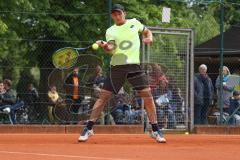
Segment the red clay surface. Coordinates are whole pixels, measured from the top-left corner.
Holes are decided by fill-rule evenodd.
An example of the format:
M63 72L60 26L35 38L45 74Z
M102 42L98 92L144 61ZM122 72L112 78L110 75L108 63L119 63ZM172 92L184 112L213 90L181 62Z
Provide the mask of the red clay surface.
M147 135L94 135L87 143L77 143L78 135L74 134L0 134L0 159L3 160L229 160L240 160L240 136L228 135L230 136L218 135L166 135L168 142L165 144L159 144L157 143Z

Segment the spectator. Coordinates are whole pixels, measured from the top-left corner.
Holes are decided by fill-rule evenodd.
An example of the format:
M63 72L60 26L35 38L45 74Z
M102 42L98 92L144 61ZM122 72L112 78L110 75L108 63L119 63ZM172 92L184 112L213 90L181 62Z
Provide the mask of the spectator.
M239 120L240 116L240 111L239 113L240 107L240 92L238 91L234 91L233 93L233 97L230 98L230 105L228 110L229 116L230 114L229 124L238 124L239 126L240 122L239 124L240 118ZM235 112L235 113L233 116L232 114Z
M0 100L1 100L1 104L2 106L7 105L12 105L16 103L16 92L12 89L11 88L12 84L11 80L7 79L6 78L3 82L4 88L6 92L5 93L1 95Z
M147 118L147 117L145 109L143 107L143 103L144 105L143 99L140 97L136 96L136 93L133 94L135 95L134 98L132 100L132 105L131 110L132 114L130 115L133 117L129 118L132 120L130 121L134 121L131 123L142 123L140 122L144 121L144 125L146 128Z
M220 92L220 79L219 75L218 78L217 78L215 86L216 86L218 98L218 105L219 107L221 102L220 100L222 96L223 100L223 108L224 112L228 112L228 110L230 103L230 97L234 96L233 95L234 87L235 89L234 83L228 83L232 80L230 80L230 75L231 75L229 70L228 67L224 66L223 67L223 94L221 97Z
M3 82L4 88L6 92L0 96L0 109L3 109L3 111L9 114L10 114L10 120L12 124L15 124L16 122L16 110L20 108L24 105L23 102L16 103L16 91L12 89L11 88L12 84L11 80L7 79L6 78Z
M67 86L67 98L71 99L73 104L71 110L72 113L77 114L81 105L81 101L83 100L83 91L79 72L79 68L77 67L76 66L73 70L73 73L68 76L65 82L65 86Z
M36 103L38 101L39 97L38 91L37 90L31 82L29 85L28 83L28 96L31 103Z
M212 102L213 98L214 90L211 78L208 76L207 71L207 66L204 64L203 64L199 66L199 74L196 75L194 79L194 123L197 124L205 124L207 119L207 114L209 107Z
M59 105L63 104L63 100L62 99L59 95L57 91L56 86L51 86L49 91L48 92L49 105L48 108L48 115L50 122L55 123L56 123L55 113L54 112L54 108L58 105Z
M4 85L2 80L0 80L0 95L4 94L6 92L4 88Z
M95 71L94 75L89 78L88 83L89 85L94 87L96 86L100 88L102 88L104 81L105 78L104 77L102 73L102 69L101 66L97 65L95 69Z
M174 112L169 104L169 96L168 98L169 89L168 91L169 85L169 81L167 77L163 72L161 66L155 63L149 66L149 81L151 90L156 107L157 115L159 126L163 128L165 124L162 119L166 119L168 121L167 126L167 128L173 128L175 127L176 119L174 113ZM168 101L167 103L163 105L162 99L163 101L167 100Z
M164 128L166 124L168 129L172 129L176 127L176 118L175 116L173 107L170 104L170 96L168 91L168 93L160 95L156 100L157 111L159 127L160 125L163 129ZM161 120L164 120L165 118L166 122L165 122Z
M175 78L171 77L169 79L168 92L169 104L171 107L171 108L174 112L176 118L176 122L180 123L184 123L185 119L185 118L184 114L185 116L184 110L185 112L184 103L184 99L181 94L181 90L178 86L177 81L176 82Z
M102 87L103 87L104 79L105 79L103 75L102 74L102 70L101 66L97 65L95 69L95 71L94 75L89 78L88 81L88 85L91 89L91 97L98 98L98 96Z
M41 117L42 113L42 111L38 103L39 97L38 91L37 90L32 83L29 83L27 86L27 96L25 100L25 102L28 107L29 118L30 122L41 120L39 119L44 117Z
M125 113L125 111L130 111L131 109L131 107L129 105L129 95L124 91L123 86L118 93L118 94L113 97L110 103L114 108L113 107L112 113L114 120L116 123L117 124L121 124L126 123L125 119L126 116L130 117L130 115L126 115L126 114L130 114L130 112L126 113L128 112Z
M149 78L149 82L150 86L152 92L156 92L155 91L158 87L160 83L161 80L165 78L166 80L166 77L162 71L161 66L159 66L159 65L155 63L153 64L148 65Z
M102 69L100 65L97 65L95 69L94 75L89 78L88 80L88 84L87 84L91 89L91 98L94 99L94 103L96 98L99 98L100 91L103 86L104 80L105 79L102 73ZM105 116L104 112L101 112L101 115L98 121L99 121L101 125L104 125L105 123ZM109 120L111 125L112 123L116 124L113 121L113 119L110 114Z
M3 82L4 81L0 80L0 97L5 93L4 84L3 86ZM0 118L2 119L2 115ZM1 103L1 102L0 101L0 103Z
M63 102L62 98L60 97L57 91L56 86L51 86L49 91L48 92L48 96L50 104L54 106Z

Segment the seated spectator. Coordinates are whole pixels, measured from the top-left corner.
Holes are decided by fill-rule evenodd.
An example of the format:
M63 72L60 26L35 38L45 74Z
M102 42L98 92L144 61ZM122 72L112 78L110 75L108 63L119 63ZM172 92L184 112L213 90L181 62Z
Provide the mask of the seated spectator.
M116 123L119 124L133 124L140 123L142 119L142 115L144 115L145 117L146 114L144 109L142 109L143 101L140 97L134 97L133 99L129 98L129 96L126 92L125 94L123 88L122 88L117 96L115 96L115 100L116 102L115 106L116 106L112 112L112 114Z
M147 118L147 117L145 109L143 107L144 103L142 98L137 96L136 95L133 99L133 101L131 109L131 114L132 112L131 117L132 115L131 122L132 120L134 124L135 123L137 124L142 122L143 120L146 124Z
M239 91L235 91L234 90L233 95L230 99L230 105L228 111L230 117L229 122L229 124L234 125L232 124L236 124L240 125L240 93ZM232 115L233 113L234 115ZM235 114L234 113L235 111Z
M126 110L130 110L131 109L129 105L129 95L126 93L125 92L123 88L121 88L118 94L113 97L110 103L113 108L111 112L113 116L114 120L116 124L121 124L126 123L125 120L125 112Z
M158 76L158 82L156 88L153 90L152 91L153 98L156 99L161 95L166 94L168 91L169 85L169 81L166 76L167 75L162 74L159 78Z
M63 102L62 98L60 97L57 91L56 86L51 86L49 92L48 90L48 94L49 102L53 105L55 105Z
M161 67L156 63L152 63L154 64L149 64L148 67L149 83L152 93L156 92L155 91L158 87L161 80L165 78L166 80L166 77L164 73L163 74Z
M29 85L28 83L28 94L29 98L32 103L36 103L38 101L39 95L37 90L31 82Z
M6 78L3 82L5 91L6 91L5 93L0 95L0 109L1 109L5 112L9 114L10 114L10 120L12 124L15 124L16 122L16 110L17 110L22 107L23 107L24 103L22 102L17 102L16 99L16 92L12 89L11 88L12 84L11 80L7 79Z
M95 99L99 98L99 96L101 89L103 86L104 81L105 77L102 74L102 70L101 66L97 65L95 69L95 71L93 75L89 77L87 84L88 87L90 87L91 92L91 96L94 100Z
M25 102L28 107L29 117L30 122L37 121L41 119L39 118L43 118L41 113L45 111L41 110L39 103L38 105L39 95L37 90L31 82L29 85L28 83L27 90L27 96Z
M88 80L88 84L89 86L102 88L104 81L105 78L104 77L102 73L102 69L101 66L97 65L95 69L95 71L94 75L89 78Z
M156 100L157 112L158 119L159 125L163 128L164 128L166 124L168 129L172 129L176 127L176 119L175 114L173 109L169 103L169 99L167 94L164 95L162 95Z
M131 107L130 105L124 104L120 102L119 103L115 109L113 113L115 122L117 123L115 124L129 123L127 124L131 123L132 116Z
M55 123L56 123L56 121L54 113L54 108L56 105L60 105L63 104L63 100L62 99L59 95L57 91L56 86L51 86L49 92L48 90L48 95L49 103L50 103L48 107L48 115L50 122Z
M159 88L156 90L158 90L158 94L156 94L155 99L156 108L157 112L157 116L159 125L163 128L167 125L167 128L171 129L176 127L176 119L175 115L174 110L170 104L169 98L170 99L171 99L170 95L170 91L168 87L169 83L166 79L162 79L160 82Z
M91 99L93 99L95 104L95 100L100 97L99 96L101 89L103 86L104 81L105 77L103 76L102 69L100 65L97 65L92 76L89 77L87 84L88 87L90 87L91 93L90 91L91 95ZM106 116L104 112L101 112L101 114L99 120L98 119L99 124L104 125L105 123L105 116ZM110 114L109 119L110 124L115 124L115 123L111 115Z
M4 81L0 80L0 98L2 95L3 94L6 92L4 88L3 82ZM4 117L1 116L0 118L2 119Z
M184 123L185 122L185 118L184 114L185 116L184 110L185 112L184 103L184 99L181 94L181 90L177 85L177 81L172 77L170 78L169 79L168 92L169 104L174 112L176 117L176 121L180 123Z
M6 92L4 88L4 85L2 80L0 80L0 95L4 94Z

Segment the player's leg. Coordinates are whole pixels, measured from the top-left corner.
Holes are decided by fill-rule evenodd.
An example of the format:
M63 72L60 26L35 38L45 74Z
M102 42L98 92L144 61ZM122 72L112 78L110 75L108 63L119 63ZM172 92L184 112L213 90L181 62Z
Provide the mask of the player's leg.
M89 136L93 135L93 131L92 129L94 124L100 116L103 109L106 104L111 97L113 92L115 93L119 93L118 92L122 86L125 80L125 74L126 73L122 72L121 67L114 67L112 68L111 68L110 72L104 83L103 89L101 91L99 99L95 102L90 118L90 119L87 124L87 125L82 132L82 133L79 138L79 141L82 142L87 140Z
M155 106L151 93L150 88L145 88L143 89L139 91L138 90L138 95L143 99L145 108L147 112L148 117L151 124L156 124L157 122L156 110Z
M92 134L93 136L93 131L92 129L94 124L100 116L103 109L106 104L111 97L112 93L113 92L109 91L102 89L98 100L95 103L93 107L93 109L90 116L90 120L88 122L86 126L83 130L78 140L81 142L86 141Z
M102 89L98 100L95 103L92 110L90 117L89 122L91 122L95 123L100 116L102 111L103 111L103 109L106 104L110 99L112 95L112 92L107 90ZM92 125L91 125L88 123L87 127L90 129L92 129Z
M161 143L165 143L166 141L161 130L159 128L157 121L156 109L153 98L151 92L150 88L149 87L138 91L139 95L143 98L144 102L144 105L150 122L152 126L152 137L156 139L157 141Z
M144 101L144 105L149 119L152 126L152 135L157 141L162 143L166 142L165 137L164 139L163 134L159 128L157 122L156 108L154 102L151 92L150 87L149 89L148 79L146 74L141 68L139 65L135 65L131 66L130 72L129 72L127 77L129 82L131 83L134 89L138 91L139 96L141 96L142 97Z

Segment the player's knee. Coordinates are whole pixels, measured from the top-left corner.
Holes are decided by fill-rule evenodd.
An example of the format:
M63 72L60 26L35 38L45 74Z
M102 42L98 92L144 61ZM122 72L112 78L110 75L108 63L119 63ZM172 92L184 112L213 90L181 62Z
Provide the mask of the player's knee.
M139 91L138 92L139 96L144 97L142 98L147 98L152 97L151 91L150 88L146 88L144 89L143 89Z
M99 99L104 102L109 100L111 98L112 94L112 92L105 90L101 90L100 96Z

